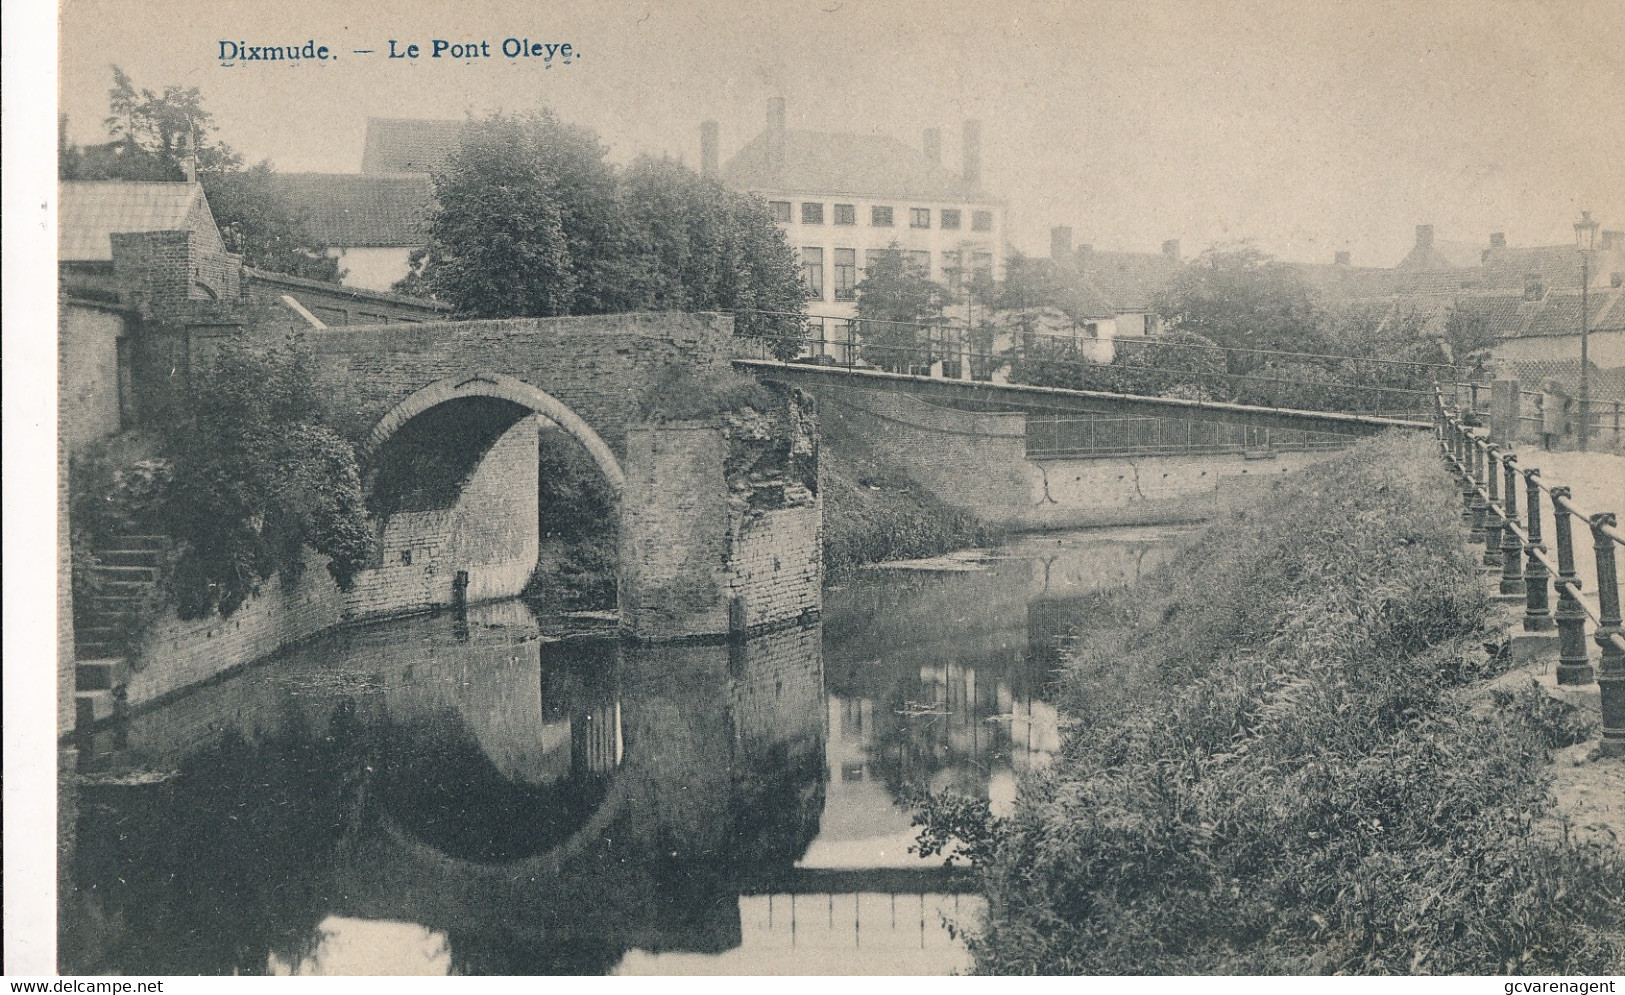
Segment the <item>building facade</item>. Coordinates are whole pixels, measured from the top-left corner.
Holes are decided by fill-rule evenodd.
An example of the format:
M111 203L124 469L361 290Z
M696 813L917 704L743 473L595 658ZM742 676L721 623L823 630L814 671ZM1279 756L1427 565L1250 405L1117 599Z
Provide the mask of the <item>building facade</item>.
M967 284L979 273L1001 280L1006 241L1007 205L982 187L980 122L965 122L961 169L955 173L942 162L940 129L928 129L917 149L889 137L787 129L783 99L770 103L765 128L721 168L716 122L702 124L702 172L716 176L729 188L763 197L797 254L809 292L808 310L816 336L841 341L856 310L857 288L879 253L895 248L916 272L947 287L970 318ZM947 308L952 322L956 307Z

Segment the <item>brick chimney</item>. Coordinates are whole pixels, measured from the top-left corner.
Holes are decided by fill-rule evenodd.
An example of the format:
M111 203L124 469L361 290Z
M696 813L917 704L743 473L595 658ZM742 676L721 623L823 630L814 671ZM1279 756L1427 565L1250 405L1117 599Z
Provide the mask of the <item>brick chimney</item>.
M1076 251L1075 256L1081 269L1086 268L1092 261L1093 246L1089 242L1079 246Z
M967 183L980 184L981 180L981 129L979 120L971 119L964 122L963 141L963 178Z
M701 123L701 175L714 178L719 172L719 123L714 120L707 120Z
M1351 262L1351 255L1349 251L1336 251L1334 255L1334 265L1345 267L1349 266Z
M1052 261L1058 264L1069 263L1072 259L1072 251L1073 229L1069 226L1053 226L1050 233L1051 239L1050 256Z
M1434 241L1434 226L1430 224L1418 224L1415 229L1416 237L1416 248L1424 250L1432 248Z
M1490 236L1490 246L1494 249L1506 248L1506 236L1504 232L1493 232Z
M926 159L935 164L939 164L941 160L941 130L937 128L926 128L923 134L923 152Z
M1180 262L1180 241L1176 239L1172 239L1163 241L1161 248L1162 255L1174 262Z

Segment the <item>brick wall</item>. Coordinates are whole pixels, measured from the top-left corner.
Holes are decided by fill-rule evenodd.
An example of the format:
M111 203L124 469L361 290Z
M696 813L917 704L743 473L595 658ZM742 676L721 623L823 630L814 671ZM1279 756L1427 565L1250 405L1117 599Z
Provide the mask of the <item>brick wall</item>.
M391 294L374 292L355 287L250 270L244 285L245 294L253 299L265 302L279 302L283 296L291 296L329 327L446 321L451 309L447 305Z
M118 350L117 341L127 331L124 317L110 309L64 301L59 313L59 437L69 452L78 453L86 446L119 431L121 426Z
M686 365L702 371L727 367L733 319L718 315L641 313L615 315L435 323L335 330L311 337L324 390L364 434L390 409L414 391L440 380L482 372L510 375L544 391L578 413L617 453L648 389L672 365Z
M379 565L358 575L351 591L340 593L326 570L326 557L311 554L302 578L290 586L273 577L230 617L182 621L171 612L151 625L131 666L126 702L132 707L148 703L274 652L343 621L408 613L451 603L453 580L458 569L469 571L469 601L511 597L521 592L538 557L537 420L525 417L495 442L464 486L452 508L395 515L384 523Z
M822 498L801 506L772 509L730 508L723 462L727 444L717 423L690 421L632 426L627 433L620 555L620 595L623 623L634 638L654 640L754 632L819 615L822 581Z
M966 412L936 407L896 392L819 386L820 417L831 432L858 440L949 505L969 511L990 524L1017 529L1046 529L1187 522L1211 518L1228 500L1244 500L1285 475L1327 457L1323 452L1280 452L1271 459L1250 459L1240 454L1178 455L1036 461L1027 459L1025 415Z
M178 230L110 234L114 280L120 300L143 314L160 314L177 304L191 300L236 301L241 294L241 257L220 251L197 232Z

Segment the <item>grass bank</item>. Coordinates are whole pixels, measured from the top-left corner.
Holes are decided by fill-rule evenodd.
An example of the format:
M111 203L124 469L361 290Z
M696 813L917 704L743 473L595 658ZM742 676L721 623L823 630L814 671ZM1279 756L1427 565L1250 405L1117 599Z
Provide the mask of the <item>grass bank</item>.
M1549 805L1547 765L1553 750L1587 734L1572 712L1538 692L1490 695L1482 682L1507 666L1493 645L1484 583L1462 544L1457 494L1424 437L1373 439L1306 472L1262 505L1215 523L1167 567L1112 603L1117 625L1082 634L1064 681L1063 709L1081 719L1052 766L1024 781L1014 816L995 822L961 801L928 805L928 831L966 838L979 853L990 916L970 942L981 973L1280 973L1615 973L1625 969L1625 865L1617 851L1531 831Z
M862 565L883 561L937 556L958 549L986 545L997 540L999 534L968 513L949 506L874 455L859 440L826 431L821 443L820 456L824 511L824 561L827 581L836 581Z

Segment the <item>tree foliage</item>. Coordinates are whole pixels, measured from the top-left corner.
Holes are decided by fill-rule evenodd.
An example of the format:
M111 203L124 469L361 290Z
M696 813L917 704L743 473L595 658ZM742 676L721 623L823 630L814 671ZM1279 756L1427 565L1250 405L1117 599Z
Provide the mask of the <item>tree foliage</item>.
M947 289L932 281L908 264L896 242L871 256L862 282L857 285L857 315L860 321L859 335L863 345L865 361L885 369L898 370L916 361L911 352L921 346L921 331L944 323L944 307L949 295Z
M242 157L223 141L212 139L218 128L198 88L167 85L160 91L136 87L128 75L115 65L105 126L109 142L80 148L66 139L66 119L61 119L58 152L60 180L180 181L185 178L184 160L191 157L228 250L242 255L248 266L336 283L341 274L337 263L309 232L305 216L276 189L274 172L268 160L245 170Z
M1210 247L1191 265L1179 268L1170 285L1154 297L1153 306L1172 329L1195 333L1224 347L1311 352L1324 351L1320 317L1308 286L1294 270L1246 244Z
M412 269L396 290L436 295L467 317L548 316L642 310L736 310L738 333L769 340L780 355L793 355L802 336L804 292L790 248L760 199L737 194L673 161L643 157L622 171L607 162L607 150L590 129L562 122L550 111L524 115L500 115L469 123L445 171L435 176L438 206L431 218L427 248L413 258ZM782 312L778 318L754 312Z

